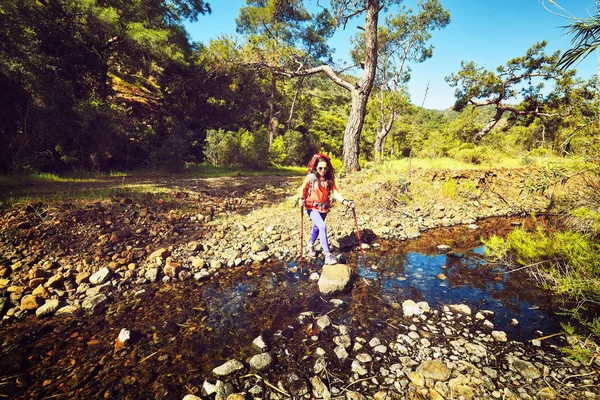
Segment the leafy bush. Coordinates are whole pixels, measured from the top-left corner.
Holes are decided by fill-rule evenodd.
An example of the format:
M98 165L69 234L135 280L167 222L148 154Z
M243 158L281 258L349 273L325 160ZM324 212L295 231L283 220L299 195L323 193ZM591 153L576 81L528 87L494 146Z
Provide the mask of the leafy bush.
M483 244L486 246L485 255L491 259L496 260L502 259L507 256L508 246L506 242L503 238L493 236L488 239L482 239Z
M422 148L419 153L419 156L423 158L437 158L444 157L448 156L450 151L458 142L452 141L449 137L438 130L432 130L427 138L423 143Z
M236 132L231 131L217 130L211 129L206 132L206 143L204 153L206 158L211 165L216 166L231 166L235 164L237 156L239 153L239 139Z
M212 129L207 131L204 152L206 158L211 165L216 166L224 166L229 167L237 165L252 169L260 169L268 167L271 161L271 155L269 151L268 138L267 133L261 130L257 133L253 133L243 128L236 132L232 131L216 130Z
M469 143L465 143L458 147L453 149L449 152L452 157L460 161L478 165L484 163L488 163L494 161L495 157L493 152L487 147L483 146L477 146L473 144Z
M308 150L307 142L301 132L296 130L287 130L283 136L283 140L286 153L285 164L288 165L300 165L304 164L305 157Z
M456 195L458 184L456 180L451 177L447 177L447 178L442 188L442 194L446 197L450 199L452 199L456 197Z
M590 299L594 301L600 300L600 289L596 282L600 277L600 245L592 239L590 235L570 231L549 233L540 227L533 232L527 232L521 229L517 229L511 232L505 240L498 238L488 239L485 243L488 247L487 254L494 257L501 257L506 254L514 258L518 264L525 266L534 266L529 270L543 286L556 292L578 299Z
M281 165L286 160L287 156L285 149L285 144L283 136L279 136L274 139L273 143L269 152L269 158L271 162L276 165Z
M188 154L189 144L183 135L172 134L164 140L162 142L160 148L152 152L150 159L152 165L170 172L182 172L185 168L185 163L188 158Z
M330 161L332 166L336 172L338 174L343 172L343 161L340 159L332 156L331 158L330 156Z
M264 131L256 133L250 132L242 128L237 133L240 145L239 150L239 164L250 169L264 169L270 165L268 135Z

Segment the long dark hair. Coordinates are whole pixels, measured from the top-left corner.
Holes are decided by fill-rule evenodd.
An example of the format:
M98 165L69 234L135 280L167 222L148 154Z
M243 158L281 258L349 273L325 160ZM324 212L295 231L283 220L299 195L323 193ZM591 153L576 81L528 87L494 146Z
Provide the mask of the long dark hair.
M308 169L309 173L317 174L317 165L321 162L326 162L328 167L327 171L323 177L329 184L331 188L335 181L334 174L334 169L332 165L329 157L323 154L315 154L308 165Z

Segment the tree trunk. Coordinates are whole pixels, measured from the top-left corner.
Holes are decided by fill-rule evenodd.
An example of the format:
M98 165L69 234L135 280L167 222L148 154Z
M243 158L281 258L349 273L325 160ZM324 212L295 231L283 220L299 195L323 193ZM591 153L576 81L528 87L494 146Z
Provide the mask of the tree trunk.
M286 128L288 131L291 129L291 125L295 108L295 105L302 87L305 78L301 77L297 85L290 109L289 115L286 124Z
M276 79L275 74L272 74L271 88L269 102L269 149L273 148L272 147L273 143L275 137L278 124L278 121L275 115L275 107L276 85Z
M385 121L383 113L380 119L380 128L377 134L375 143L374 148L376 157L382 158L383 156L384 147L386 139L396 119L396 115L395 110L391 110L391 114L387 122Z
M380 10L379 0L367 0L364 34L365 40L365 63L363 74L356 85L351 91L351 104L348 121L344 134L343 163L344 170L348 172L360 171L359 160L360 148L359 144L366 111L367 102L372 88L377 66L377 36L378 14Z
M495 116L484 127L476 134L474 138L476 142L479 142L485 135L491 131L491 130L497 123L501 118L504 111L505 111L503 108L499 107L496 112Z
M351 104L349 116L344 135L343 146L343 164L345 172L354 172L360 170L359 161L360 148L359 144L360 136L364 122L368 97L357 90L351 90Z

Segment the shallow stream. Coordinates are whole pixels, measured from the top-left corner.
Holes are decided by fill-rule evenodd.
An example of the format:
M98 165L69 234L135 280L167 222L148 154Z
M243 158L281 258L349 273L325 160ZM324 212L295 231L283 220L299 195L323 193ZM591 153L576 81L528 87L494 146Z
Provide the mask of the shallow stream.
M231 358L243 360L255 353L250 344L260 334L272 345L285 341L284 357L299 367L314 349L311 340L318 333L297 319L302 312L311 311L317 316L328 313L336 324L347 325L365 337L393 337L397 332L396 326L402 318L402 302L408 299L427 302L434 310L448 304L464 303L476 310L494 311L494 329L505 331L513 340L527 340L542 334L560 332L561 317L554 313L559 306L549 293L536 288L523 272L510 273L483 260L481 238L495 234L501 236L515 228L510 223L520 222L525 229L531 229L536 222L530 219L493 219L480 222L477 230L460 227L431 230L417 239L404 242L375 241L371 250L366 251L366 263L361 261L358 250L344 254L348 264L357 270L357 278L350 293L330 299L320 295L316 282L309 280L311 272L322 270L322 259L305 260L302 271L295 262L235 268L201 284L194 281L155 284L133 289L124 295L116 294L105 314L72 319L53 318L39 321L35 316L0 327L3 354L0 358L0 397L34 398L181 398L187 392L201 387L204 379L214 379L211 370ZM112 349L121 328L128 328L133 334L132 343L127 349L117 352ZM435 247L440 244L451 245L452 251L441 255ZM281 372L275 367L271 374ZM515 318L519 325L510 324Z

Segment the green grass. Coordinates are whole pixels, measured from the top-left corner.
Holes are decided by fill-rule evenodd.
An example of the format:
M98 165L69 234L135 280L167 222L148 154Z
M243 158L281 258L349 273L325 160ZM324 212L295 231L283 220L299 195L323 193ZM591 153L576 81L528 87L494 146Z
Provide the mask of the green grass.
M126 173L113 171L107 173L77 172L61 175L49 173L19 174L0 175L0 208L5 208L40 202L48 203L70 201L104 201L115 195L136 196L147 194L167 194L172 190L152 184L138 183L140 179L165 178L169 179L190 178L230 177L245 176L302 176L307 170L303 167L275 167L258 171L250 171L239 168L214 167L207 164L188 165L183 173L171 173L159 170L139 170Z
M306 167L273 167L262 170L249 170L238 167L216 167L205 163L200 164L187 164L184 173L185 177L224 177L247 176L271 176L275 175L282 176L292 176L301 175L306 173Z
M458 184L456 180L455 180L451 177L447 177L442 188L442 195L450 199L454 199L456 197Z

